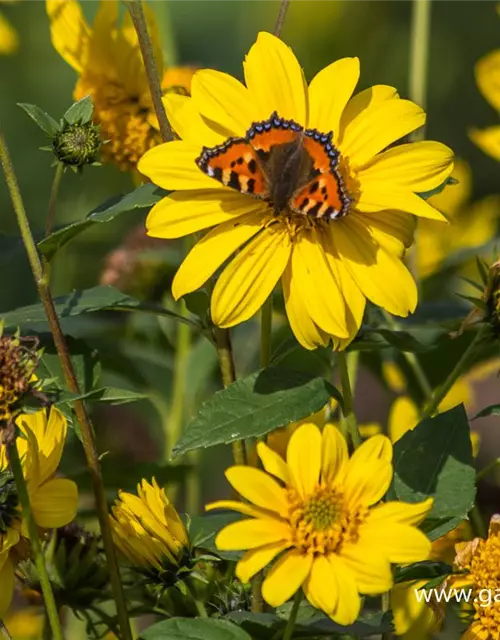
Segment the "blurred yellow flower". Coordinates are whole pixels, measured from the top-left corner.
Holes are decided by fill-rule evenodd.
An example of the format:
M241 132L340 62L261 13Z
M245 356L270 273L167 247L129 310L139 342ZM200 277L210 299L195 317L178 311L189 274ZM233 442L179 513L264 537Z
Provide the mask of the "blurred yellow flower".
M24 608L11 612L6 618L4 622L13 640L33 640L38 639L42 636L44 621L43 615L39 609L31 608Z
M200 287L232 257L219 277L211 298L211 315L217 326L230 327L253 317L281 279L288 318L297 340L309 350L332 341L335 347L344 348L359 330L367 299L396 315L405 316L414 310L417 300L416 285L401 259L412 240L415 215L443 221L440 212L415 194L439 186L451 174L453 152L441 143L427 141L388 147L424 123L426 114L415 103L400 99L394 88L379 84L352 97L360 75L358 58L341 58L318 73L307 87L298 61L290 48L273 35L262 31L246 57L244 67L246 86L227 74L212 70L198 70L193 79L192 98L172 94L164 99L170 121L182 140L160 145L146 153L138 165L141 172L163 188L176 191L155 205L145 222L150 236L175 239L214 226L193 248L174 277L172 292L176 299Z
M392 587L391 563L413 562L426 559L430 551L430 541L415 526L423 520L432 507L432 499L415 505L398 502L379 503L392 481L392 446L387 437L380 435L369 439L349 458L346 441L338 429L328 424L322 431L313 423L300 425L288 443L286 461L263 442L258 443L257 448L264 470L245 466L232 466L225 473L233 488L249 503L229 500L218 501L207 506L209 510L220 508L233 510L250 517L225 526L216 537L216 546L222 550L248 550L236 567L236 576L245 583L280 555L265 577L262 588L263 599L272 606L282 605L301 587L312 606L321 609L339 624L349 625L357 619L361 606L360 594L381 594Z
M17 51L19 43L17 33L5 17L0 13L0 55L8 55Z
M35 522L42 529L49 529L61 527L69 523L76 515L78 495L76 484L71 480L54 477L61 459L66 436L67 424L65 417L57 408L52 407L48 418L45 410L30 414L23 414L18 417L16 422L23 436L17 438L16 443L21 460ZM9 470L5 446L0 446L0 585L0 619L4 616L11 602L14 586L14 571L16 562L29 553L27 528L22 516L14 480Z
M154 478L151 484L144 480L137 486L138 496L121 491L112 509L111 524L116 545L131 565L140 568L152 568L160 571L180 565L189 546L189 539L183 524L174 507L169 501L164 490L159 487Z
M114 162L122 171L134 170L139 159L146 151L161 141L158 125L153 106L136 33L127 12L122 25L118 26L118 0L101 0L93 25L89 26L85 20L79 3L75 0L47 0L46 5L50 23L52 42L55 48L65 61L73 67L79 76L74 92L75 101L91 94L94 105L94 118L101 126L102 139L110 141L102 147L102 160ZM169 69L163 70L162 55L158 31L153 12L146 6L146 15L164 91L188 93L193 72L192 68Z
M429 202L446 216L451 223L444 233L441 226L430 220L420 220L418 224L417 249L418 272L421 277L425 278L439 271L452 256L467 249L480 248L495 237L500 213L500 196L492 195L474 203L470 202L472 187L472 180L470 168L464 161L458 160L451 176L459 182L450 186L430 198Z

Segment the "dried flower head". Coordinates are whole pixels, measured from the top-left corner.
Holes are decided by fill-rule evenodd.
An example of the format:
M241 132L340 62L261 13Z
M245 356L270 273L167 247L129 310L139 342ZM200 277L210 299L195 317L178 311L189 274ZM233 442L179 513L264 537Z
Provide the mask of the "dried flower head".
M1 335L0 340L0 423L11 421L16 412L18 401L35 387L36 377L34 373L39 361L40 353L37 349L38 345L38 338L29 336L23 338L17 334L13 336Z

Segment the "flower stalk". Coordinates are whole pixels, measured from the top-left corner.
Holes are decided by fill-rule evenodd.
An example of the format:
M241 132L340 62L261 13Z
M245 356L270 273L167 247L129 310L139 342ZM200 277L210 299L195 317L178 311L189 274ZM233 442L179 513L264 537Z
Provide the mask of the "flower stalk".
M295 595L293 602L292 608L290 614L283 636L283 640L291 640L293 636L293 633L302 599L302 591L300 588Z
M263 368L269 365L271 353L272 316L273 310L273 298L272 293L262 307L261 318L261 334L260 357L260 363Z
M0 127L0 161L23 241L28 257L38 293L46 314L49 325L60 361L67 386L72 393L79 394L80 390L65 338L61 328L48 283L48 277L42 265L29 224L21 194L3 133ZM92 479L96 507L105 551L108 562L113 593L123 640L132 640L126 604L108 516L108 508L104 484L95 439L94 430L84 404L82 400L74 400L74 409L81 428L82 440L87 463Z
M281 2L279 11L274 30L274 36L280 37L283 25L286 17L290 2L290 0L282 0Z
M59 618L58 611L50 581L48 575L38 531L31 508L28 492L16 443L15 437L7 446L7 453L11 470L15 481L23 516L27 524L28 531L32 552L37 570L39 574L46 612L54 640L63 640L63 635Z
M361 443L361 438L354 410L354 402L350 379L347 359L345 351L339 351L337 354L337 359L339 367L341 380L343 399L343 403L342 412L347 425L347 429L354 447L357 448Z
M54 225L56 205L64 169L64 164L58 161L51 189L48 211L46 222L46 228L45 232L46 236L50 235Z

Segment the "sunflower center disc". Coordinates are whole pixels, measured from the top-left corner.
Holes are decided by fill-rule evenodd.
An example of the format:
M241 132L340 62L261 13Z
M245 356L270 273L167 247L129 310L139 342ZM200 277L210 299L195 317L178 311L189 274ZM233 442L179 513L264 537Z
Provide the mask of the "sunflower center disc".
M316 531L324 531L332 526L338 520L341 509L339 504L335 497L330 495L321 495L313 497L306 503L303 516L304 520L312 525Z

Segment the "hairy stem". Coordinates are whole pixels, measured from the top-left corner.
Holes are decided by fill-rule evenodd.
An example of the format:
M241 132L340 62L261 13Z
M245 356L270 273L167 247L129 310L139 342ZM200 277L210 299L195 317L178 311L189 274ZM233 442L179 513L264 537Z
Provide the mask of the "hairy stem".
M22 514L27 526L32 552L39 577L43 595L46 614L51 627L53 640L63 640L64 636L61 627L56 602L45 564L45 561L37 527L32 511L27 487L23 472L22 467L17 448L16 439L8 444L7 453L11 470L15 481L20 503L22 508Z
M347 359L345 351L339 351L337 354L337 359L340 373L343 398L343 407L342 412L347 425L347 429L354 447L357 448L361 443L361 439L354 410L354 403L353 396L349 374Z
M44 308L60 361L67 386L72 393L79 394L80 390L64 335L61 328L47 280L34 240L29 224L18 183L3 134L0 127L0 159L9 193L17 219L23 243L25 247L40 299ZM109 569L112 589L117 609L117 613L123 640L132 640L127 610L108 514L108 508L93 427L83 401L75 400L73 404L77 418L81 428L81 435L88 468L92 479L96 508Z
M60 187L61 181L64 171L64 164L58 161L51 189L46 224L45 235L48 236L52 231L54 224L56 209L56 205Z

